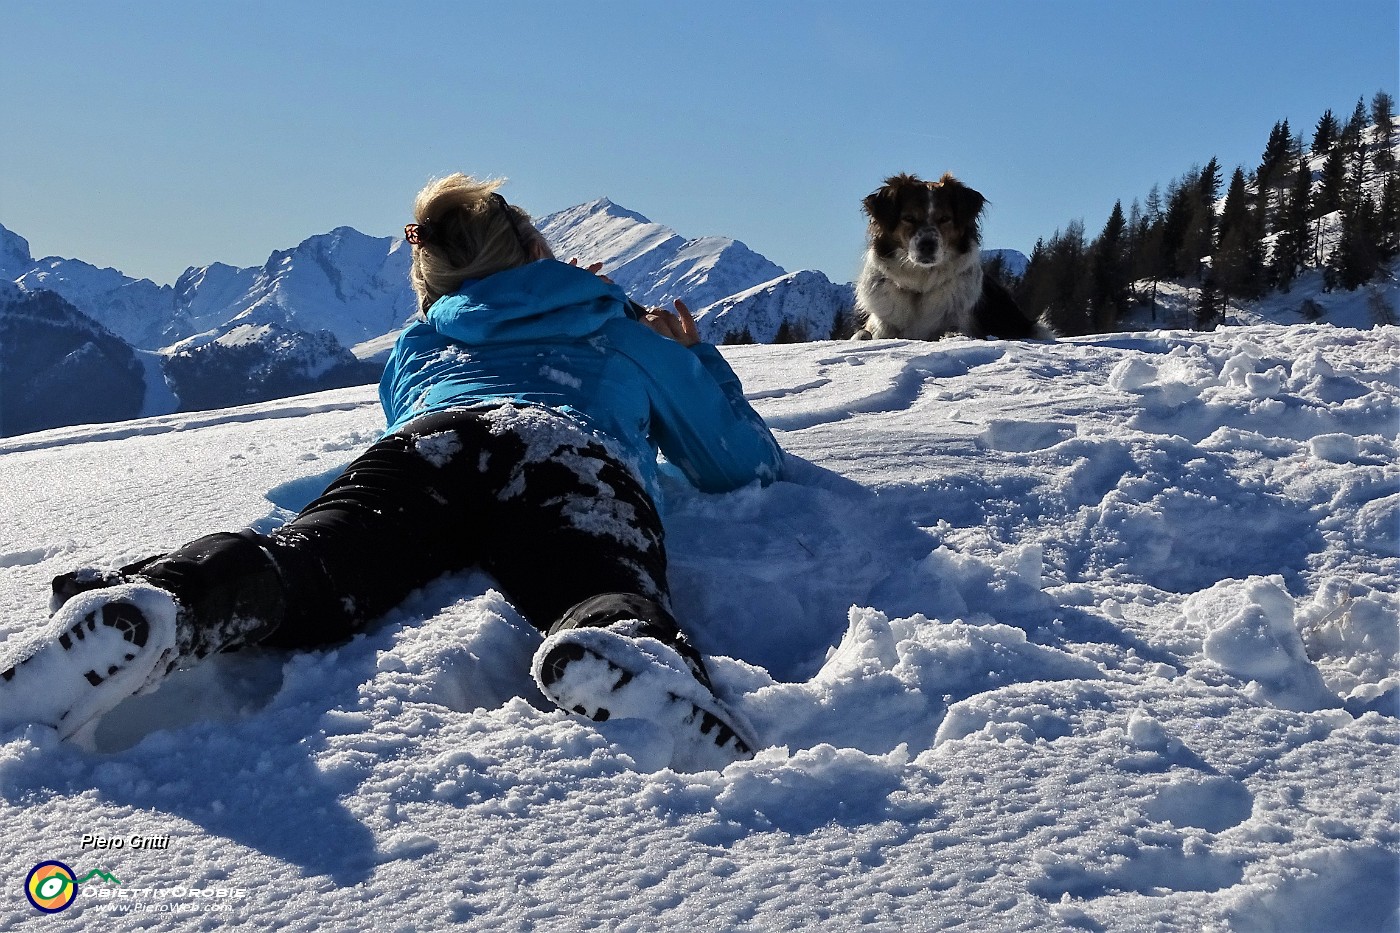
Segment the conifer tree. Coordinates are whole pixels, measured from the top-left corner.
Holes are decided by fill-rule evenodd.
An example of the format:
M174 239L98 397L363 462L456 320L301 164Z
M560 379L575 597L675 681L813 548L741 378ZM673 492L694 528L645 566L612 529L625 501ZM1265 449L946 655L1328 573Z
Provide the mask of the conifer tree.
M1271 132L1257 172L1257 178L1262 182L1270 178L1286 163L1292 136L1286 120L1275 123Z
M1337 285L1352 291L1375 276L1380 264L1380 249L1381 233L1379 229L1377 212L1369 194L1364 194L1354 203L1345 203L1342 208L1340 238L1325 271L1325 279L1329 286Z
M1135 198L1131 205L1127 219L1126 234L1125 274L1127 281L1129 302L1136 298L1136 282L1139 277L1140 258L1141 250L1147 236L1148 222L1138 202Z
M1380 204L1378 210L1378 225L1381 238L1379 248L1381 261L1388 261L1400 254L1400 175L1393 166L1386 176L1382 189Z
M800 323L794 323L785 319L780 323L773 342L777 344L796 343L805 342L809 339L806 326Z
M1358 204L1366 187L1370 160L1370 148L1366 142L1366 133L1368 114L1363 100L1359 98L1352 115L1342 133L1341 141L1346 152L1345 181L1343 187L1343 200L1354 206Z
M1351 116L1343 129L1339 140L1341 144L1353 151L1364 145L1364 133L1367 123L1367 113L1363 98L1359 98Z
M1373 96L1371 104L1371 122L1381 130L1383 139L1389 141L1394 129L1395 106L1393 97L1383 89L1377 91Z
M1308 159L1303 150L1301 138L1298 138L1293 158L1295 166L1292 179L1282 207L1271 269L1272 282L1287 292L1298 274L1306 265L1313 248L1311 239L1310 204L1312 185L1312 175Z
M1380 171L1391 171L1395 166L1395 158L1392 149L1394 144L1395 126L1394 99L1382 89L1374 94L1371 105L1371 121L1376 126L1377 138L1380 147L1376 154L1376 165Z
M856 321L853 307L849 306L839 308L835 311L832 324L828 334L828 339L834 341L851 339L856 329Z
M1246 222L1248 209L1246 188L1244 174L1241 167L1235 168L1218 221L1218 233L1221 241Z
M1332 149L1340 135L1340 127L1331 109L1328 109L1319 120L1315 128L1311 146L1311 152L1314 157L1322 157L1327 155Z
M1048 250L1043 238L1038 238L1028 258L1027 266L1013 291L1013 295L1023 311L1033 318L1037 317L1049 307L1048 284Z
M1287 184L1290 148L1292 143L1291 130L1286 119L1275 124L1271 132L1255 178L1262 220L1267 231L1273 229L1274 210L1276 197L1276 189Z
M1161 218L1162 212L1162 201L1159 186L1155 183L1149 191L1145 201L1146 217L1149 222L1155 223Z
M1105 333L1114 330L1119 316L1126 310L1128 302L1127 227L1120 201L1116 201L1110 216L1103 230L1092 246L1090 258L1091 284L1090 303L1093 322L1096 332Z
M1148 299L1152 321L1157 320L1157 296L1158 284L1165 274L1163 239L1164 224L1158 187L1154 185L1149 193L1147 201L1148 209L1142 218L1137 257L1133 272L1134 278L1150 280Z
M1264 273L1263 233L1258 211L1251 209L1242 168L1236 167L1220 216L1218 246L1214 253L1211 275L1227 300L1229 296L1255 298L1262 294Z
M997 253L983 263L983 274L996 280L1010 290L1014 290L1017 283L1017 277L1011 270L1007 264L1005 254Z
M1057 230L1048 242L1037 242L1017 295L1024 311L1034 317L1045 315L1060 334L1079 335L1093 331L1090 313L1090 276L1088 272L1088 252L1084 239L1082 222L1077 220L1069 223L1063 232Z
M1219 197L1220 173L1218 160L1213 157L1197 177L1195 187L1187 193L1186 218L1181 244L1179 248L1176 267L1181 275L1199 274L1202 260L1211 255L1215 248L1216 230L1215 202Z
M1337 145L1330 150L1323 167L1314 199L1312 214L1315 218L1322 217L1341 208L1347 181L1347 153L1345 147Z
M1195 330L1202 331L1210 331L1215 329L1222 316L1222 307L1220 297L1215 280L1212 275L1205 275L1201 283L1196 304L1193 315L1193 325Z
M1214 203L1219 197L1219 191L1221 180L1218 158L1212 157L1205 168L1201 172L1199 182L1199 195L1201 202L1210 206L1214 211Z
M1161 215L1160 234L1158 240L1160 276L1165 279L1179 278L1187 271L1182 268L1181 259L1193 213L1195 200L1194 195L1200 179L1200 170L1193 168L1190 172L1169 184L1166 197L1165 208Z

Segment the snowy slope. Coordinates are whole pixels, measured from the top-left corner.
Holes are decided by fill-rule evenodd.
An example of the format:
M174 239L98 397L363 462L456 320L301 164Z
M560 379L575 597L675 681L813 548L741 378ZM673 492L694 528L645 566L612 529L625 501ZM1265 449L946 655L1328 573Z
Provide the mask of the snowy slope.
M852 286L832 284L822 273L810 269L790 274L738 241L721 237L705 237L686 241L671 229L601 198L545 217L537 223L559 258L603 263L603 271L635 300L646 305L669 307L677 297L687 302L707 339L719 344L731 330L735 335L746 331L757 343L772 342L783 323L819 339L830 335L835 316L853 305Z
M57 294L47 290L25 291L12 282L0 280L0 436L83 422L125 420L147 412L143 405L151 378L130 346L81 312Z
M723 299L700 310L695 316L703 338L718 345L731 336L746 335L748 342L774 343L784 324L788 324L790 341L827 339L832 333L839 316L848 314L854 309L854 287L850 284L836 285L820 272L806 270L788 274Z
M370 237L346 226L309 238L291 250L274 252L258 273L251 287L226 310L226 320L243 324L275 324L306 333L327 330L347 347L400 328L417 310L407 281L410 262L409 247L401 239Z
M1321 323L1342 327L1366 329L1381 324L1400 323L1400 261L1393 261L1377 279L1355 290L1327 289L1323 273L1317 270L1308 270L1300 274L1287 292L1275 291L1257 300L1242 300L1230 296L1224 315L1224 324L1232 325ZM1151 283L1145 280L1137 283L1138 293L1145 299L1120 321L1120 326L1130 329L1189 328L1200 300L1198 283L1158 282L1155 308L1146 300L1151 291Z
M565 260L576 258L583 264L603 263L603 271L635 300L648 306L667 306L679 296L696 311L723 298L785 274L785 270L733 239L712 236L686 240L666 227L602 198L538 219L537 224L558 257Z
M1011 249L982 249L981 253L984 264L1000 259L1006 272L1015 277L1023 276L1029 264L1029 257L1017 250Z
M13 280L27 271L33 262L30 246L26 239L0 225L0 279Z
M15 281L27 291L45 290L57 293L104 327L135 347L152 348L165 344L172 291L171 286L161 286L145 279L133 279L112 268L100 268L79 260L50 257L35 262Z
M230 318L232 309L246 302L245 296L259 283L260 270L256 268L240 268L219 263L201 267L191 267L182 274L174 285L172 332L182 338L215 330Z
M478 574L439 580L349 645L293 657L251 651L223 657L113 711L87 750L23 729L0 737L6 929L589 930L1347 931L1395 928L1400 847L1398 687L1400 330L1300 326L1104 336L1056 342L826 343L725 349L792 458L783 482L721 496L699 495L670 473L664 480L676 607L715 662L717 684L760 728L766 749L721 773L671 772L667 739L635 721L587 723L546 708L525 670L536 636ZM79 564L125 562L216 529L281 522L382 429L372 390L364 387L222 411L47 432L0 441L0 618L8 634L39 624L49 576ZM18 892L30 868L49 858L119 879L88 881L68 911L42 916ZM121 849L84 847L83 834L124 841ZM131 838L168 835L168 849L138 848Z

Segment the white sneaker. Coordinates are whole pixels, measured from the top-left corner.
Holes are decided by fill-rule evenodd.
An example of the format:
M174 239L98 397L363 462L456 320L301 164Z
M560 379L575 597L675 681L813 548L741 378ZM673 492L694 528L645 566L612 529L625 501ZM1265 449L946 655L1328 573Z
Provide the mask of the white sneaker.
M733 761L751 759L757 746L751 727L702 683L676 651L654 638L630 636L609 628L583 627L559 632L547 638L535 654L531 671L543 694L560 707L597 721L634 718L656 722L675 736L672 766L682 770L720 770Z
M64 605L40 634L12 653L0 646L0 730L31 722L53 726L64 739L132 695L153 688L165 674L167 666L161 662L174 652L177 608L173 595L146 583L130 583L77 594Z

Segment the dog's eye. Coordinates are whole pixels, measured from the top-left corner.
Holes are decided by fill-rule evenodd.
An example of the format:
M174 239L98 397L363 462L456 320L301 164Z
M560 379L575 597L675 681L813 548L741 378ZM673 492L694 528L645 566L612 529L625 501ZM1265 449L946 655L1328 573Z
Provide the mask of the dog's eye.
M911 225L916 225L920 222L920 218L918 216L911 213L907 213L902 216L902 221Z
M936 225L942 225L951 222L952 218L951 215L945 214L940 214L935 216L934 221Z

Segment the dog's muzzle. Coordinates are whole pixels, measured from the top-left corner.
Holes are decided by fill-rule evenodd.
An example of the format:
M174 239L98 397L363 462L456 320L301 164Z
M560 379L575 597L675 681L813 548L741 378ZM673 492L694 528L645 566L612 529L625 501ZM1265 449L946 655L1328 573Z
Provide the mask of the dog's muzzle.
M941 249L941 241L936 234L920 234L915 235L911 240L908 249L909 261L922 265L932 265L936 263Z

